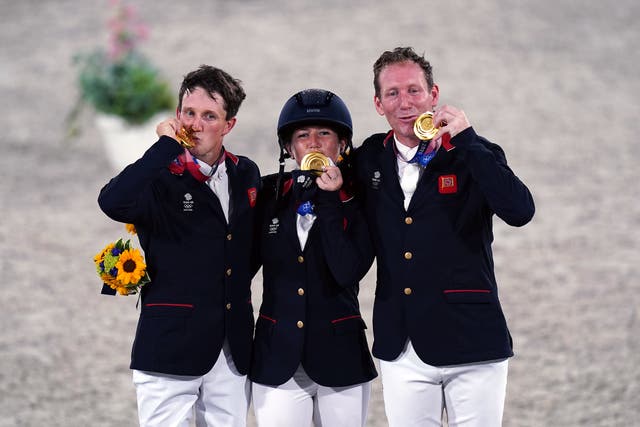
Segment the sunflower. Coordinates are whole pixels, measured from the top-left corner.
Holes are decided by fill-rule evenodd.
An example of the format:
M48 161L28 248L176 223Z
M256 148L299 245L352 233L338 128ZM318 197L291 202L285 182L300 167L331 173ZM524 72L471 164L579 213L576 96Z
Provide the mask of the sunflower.
M127 232L133 235L135 235L137 232L135 225L131 223L126 223L125 226Z
M100 277L103 282L104 283L108 285L114 290L117 285L116 277L115 279L111 274L107 273L102 273L101 272Z
M145 275L146 266L142 256L137 249L126 249L121 253L115 266L118 270L117 279L121 284L125 286L129 284L136 286Z
M138 293L144 285L150 282L150 278L146 270L146 265L143 257L140 251L131 247L130 240L119 239L117 242L110 243L93 257L98 275L104 284L115 290L121 295L129 295Z
M130 291L127 287L117 287L115 288L119 295L123 295L126 296L132 293Z

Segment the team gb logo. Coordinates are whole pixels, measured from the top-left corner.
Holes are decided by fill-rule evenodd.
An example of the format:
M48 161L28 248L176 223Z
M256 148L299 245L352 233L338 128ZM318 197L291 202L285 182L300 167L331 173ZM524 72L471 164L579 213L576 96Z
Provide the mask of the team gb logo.
M184 194L183 207L183 212L192 212L193 210L194 203L192 195L190 193L186 193Z
M269 224L269 229L268 233L271 234L276 234L278 230L280 224L279 223L279 219L277 218L272 218L271 224Z

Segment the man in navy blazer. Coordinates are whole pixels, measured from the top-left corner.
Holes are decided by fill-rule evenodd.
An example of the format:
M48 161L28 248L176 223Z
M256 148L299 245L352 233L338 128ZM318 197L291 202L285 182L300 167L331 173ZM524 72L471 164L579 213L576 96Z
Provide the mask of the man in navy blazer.
M386 413L390 426L441 425L443 406L447 412L449 425L496 426L501 424L506 388L508 358L513 355L512 342L499 301L492 256L492 221L494 213L511 226L522 226L531 220L535 209L531 193L508 167L503 149L475 133L462 110L448 105L437 107L440 89L434 84L430 63L409 48L398 48L381 54L374 66L375 108L390 124L391 132L370 136L356 152L357 180L376 249L377 265L377 283L373 322L374 330L373 354L380 359ZM414 131L415 119L429 111L437 131L433 136L419 138Z
M251 387L247 378L250 361L254 321L250 290L252 275L250 256L253 239L254 209L260 184L260 174L256 164L244 157L234 155L224 149L223 138L235 125L237 112L246 95L239 82L221 69L204 65L185 76L180 90L177 116L164 121L157 126L158 139L139 160L128 166L102 189L99 196L99 206L113 220L135 224L152 282L141 288L141 309L131 360L138 401L140 426L182 425L191 421L194 406L196 426L245 426Z

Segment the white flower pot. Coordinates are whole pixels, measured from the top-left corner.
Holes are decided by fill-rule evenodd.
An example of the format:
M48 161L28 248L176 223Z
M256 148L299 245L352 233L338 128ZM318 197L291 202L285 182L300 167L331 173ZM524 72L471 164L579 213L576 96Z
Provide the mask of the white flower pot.
M155 115L145 123L138 125L129 125L125 120L118 116L96 113L96 125L104 144L106 156L111 166L116 172L120 172L123 168L139 159L150 146L158 140L156 129L157 125L162 121L171 116L171 112L162 112Z

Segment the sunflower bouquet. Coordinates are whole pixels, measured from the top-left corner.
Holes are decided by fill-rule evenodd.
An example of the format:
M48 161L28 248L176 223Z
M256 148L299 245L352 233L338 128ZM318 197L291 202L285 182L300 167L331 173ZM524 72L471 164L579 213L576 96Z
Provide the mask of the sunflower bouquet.
M130 240L119 239L118 241L107 244L103 249L94 256L94 260L98 275L104 283L106 287L110 288L113 292L105 292L104 288L102 293L108 293L124 295L130 295L138 293L144 285L150 282L150 278L146 270L146 265L143 257L140 251L132 247ZM127 230L131 229L128 225Z

